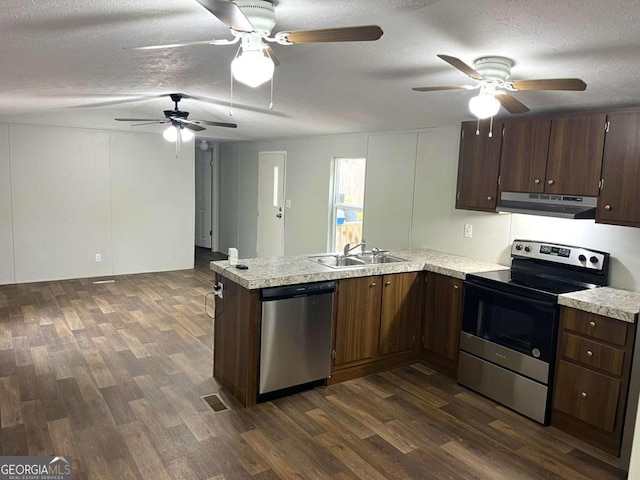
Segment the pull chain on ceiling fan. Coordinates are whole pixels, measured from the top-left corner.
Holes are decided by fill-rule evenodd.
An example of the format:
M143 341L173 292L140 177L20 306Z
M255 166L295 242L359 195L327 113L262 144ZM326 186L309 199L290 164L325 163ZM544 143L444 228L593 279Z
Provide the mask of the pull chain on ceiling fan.
M575 78L543 79L533 80L509 80L514 62L510 58L494 56L478 58L474 63L474 69L458 58L446 55L436 55L441 59L471 78L478 82L474 85L422 87L413 88L414 91L423 92L450 90L480 90L478 95L469 100L469 110L479 119L494 117L503 106L509 113L518 114L529 112L529 108L513 96L510 92L537 90L584 91L587 86L583 80Z

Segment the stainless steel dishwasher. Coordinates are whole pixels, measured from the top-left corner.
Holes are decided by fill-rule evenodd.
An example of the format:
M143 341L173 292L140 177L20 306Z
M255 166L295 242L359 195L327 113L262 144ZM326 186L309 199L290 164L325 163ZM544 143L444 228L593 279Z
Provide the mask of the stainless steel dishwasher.
M262 310L261 317L260 371L259 380L259 395L309 383L328 378L330 373L331 351L331 330L333 299L335 288L335 282L320 282L314 283L262 289L260 296Z

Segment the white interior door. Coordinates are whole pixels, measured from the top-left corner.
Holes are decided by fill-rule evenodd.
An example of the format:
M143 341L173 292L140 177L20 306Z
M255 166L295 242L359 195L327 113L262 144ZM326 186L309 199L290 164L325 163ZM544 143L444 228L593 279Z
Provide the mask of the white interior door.
M261 257L282 256L284 252L284 183L286 152L259 152L258 215L257 254Z
M212 165L212 150L203 151L197 148L195 158L195 186L196 204L195 235L195 245L211 249L212 245Z

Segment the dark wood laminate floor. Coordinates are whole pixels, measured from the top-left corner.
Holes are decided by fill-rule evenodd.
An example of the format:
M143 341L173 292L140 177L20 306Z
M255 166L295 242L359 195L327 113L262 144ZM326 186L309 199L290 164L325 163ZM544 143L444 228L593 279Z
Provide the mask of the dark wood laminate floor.
M620 479L626 476L577 440L554 429L542 427L471 392L420 364L276 400L253 407L214 414L200 397L220 390L212 377L212 321L203 313L204 297L213 281L207 263L210 255L199 255L195 270L113 277L116 283L94 284L92 279L0 286L0 446L2 455L73 455L75 479L432 479Z

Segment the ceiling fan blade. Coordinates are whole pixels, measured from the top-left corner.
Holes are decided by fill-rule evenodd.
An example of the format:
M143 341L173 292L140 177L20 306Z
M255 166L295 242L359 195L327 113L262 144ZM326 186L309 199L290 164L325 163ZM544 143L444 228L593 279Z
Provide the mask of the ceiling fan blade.
M250 33L255 31L254 27L239 7L233 2L226 0L195 0L221 21L229 28L239 32L243 32Z
M172 48L176 48L188 46L199 45L208 45L214 42L211 40L206 40L204 41L199 41L183 43L172 44L158 45L147 46L135 47L124 47L125 50L151 50Z
M200 123L213 126L231 128L237 128L237 124L233 123L219 122L212 121L200 120L199 123Z
M458 90L462 89L464 90L468 90L476 87L462 86L436 86L434 87L416 87L412 88L413 91L424 92L437 91L454 90Z
M132 126L138 126L156 124L164 124L168 122L166 121L160 120L156 120L158 121L140 123L132 124Z
M379 39L383 34L382 29L376 25L370 25L368 26L360 26L336 28L312 30L303 30L286 33L284 37L287 42L295 44L311 43L334 42L367 41L374 41Z
M190 123L182 122L182 121L178 123L180 123L184 126L183 127L197 132L201 131L206 130L205 128L200 126L200 125Z
M116 118L113 120L117 121L121 121L140 122L162 122L165 120L163 119L150 119L130 118Z
M585 82L580 79L574 78L565 78L563 79L550 79L528 80L513 81L512 86L518 90L556 90L579 91L585 91L587 86Z
M507 93L503 93L501 94L495 95L495 97L505 109L511 113L516 114L529 112L530 110L528 107L511 95Z
M266 45L263 49L271 59L274 63L275 67L280 65L280 63L275 54L275 53L272 48L268 45Z
M476 80L482 80L483 76L471 67L458 58L441 54L436 55L441 59L448 63L455 68L459 70L468 76Z

